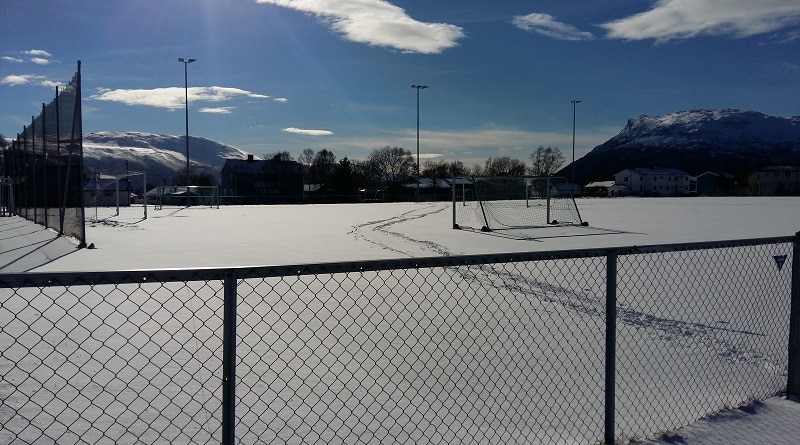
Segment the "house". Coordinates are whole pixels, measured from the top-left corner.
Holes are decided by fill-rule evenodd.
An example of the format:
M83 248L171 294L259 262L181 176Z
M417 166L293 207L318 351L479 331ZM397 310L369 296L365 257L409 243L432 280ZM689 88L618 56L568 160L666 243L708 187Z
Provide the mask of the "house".
M256 160L249 154L247 159L227 159L221 171L221 192L222 200L229 203L250 204L299 203L303 200L304 187L302 165L294 161L278 160Z
M748 186L751 193L758 196L795 195L800 195L800 167L794 166L774 166L764 168L751 174L748 178Z
M614 175L616 185L627 187L630 195L647 196L687 196L690 192L690 175L682 170L670 168L633 168L623 170Z
M97 206L130 206L132 202L132 195L134 192L130 180L126 178L118 178L112 175L96 174L84 179L84 201L85 205L90 207Z
M727 173L720 173L708 171L697 176L693 180L694 185L693 190L697 196L711 196L730 195L733 191L735 183L735 178L731 175Z
M587 184L584 188L584 196L593 196L597 197L604 196L610 196L609 189L614 186L614 181L597 181Z

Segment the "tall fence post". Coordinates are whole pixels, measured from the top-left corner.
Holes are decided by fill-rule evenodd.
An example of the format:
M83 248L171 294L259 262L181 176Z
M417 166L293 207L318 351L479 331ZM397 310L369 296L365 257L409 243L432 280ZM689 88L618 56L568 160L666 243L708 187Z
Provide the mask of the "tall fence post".
M606 278L606 335L605 358L605 403L604 426L604 444L615 444L615 383L616 349L617 287L617 263L618 255L615 251L607 255Z
M223 349L222 366L223 370L222 391L222 445L234 445L235 441L235 389L236 381L235 377L236 359L236 325L237 287L237 275L234 270L230 270L225 273L224 283L223 336Z
M795 235L793 246L791 281L791 300L790 319L788 361L787 396L800 396L800 231Z

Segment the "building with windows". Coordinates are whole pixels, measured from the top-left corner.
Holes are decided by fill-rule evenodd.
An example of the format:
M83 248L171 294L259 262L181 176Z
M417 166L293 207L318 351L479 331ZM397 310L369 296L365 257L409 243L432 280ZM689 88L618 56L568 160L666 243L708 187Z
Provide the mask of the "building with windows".
M800 167L794 166L773 166L764 168L751 174L748 178L748 185L751 193L758 196L800 195Z
M682 170L670 168L633 168L620 171L614 175L615 185L626 187L629 195L646 196L686 196L690 194L690 175Z

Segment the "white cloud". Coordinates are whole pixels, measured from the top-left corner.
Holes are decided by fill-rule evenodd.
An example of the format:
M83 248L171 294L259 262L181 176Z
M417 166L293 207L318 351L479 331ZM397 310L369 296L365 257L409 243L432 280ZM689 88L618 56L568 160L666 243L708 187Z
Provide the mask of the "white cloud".
M23 63L24 61L24 59L17 58L8 56L3 56L2 59L9 62L18 63Z
M279 98L274 98L273 101L281 103L285 103L289 101L287 100L289 99L281 97Z
M50 63L50 60L43 58L35 57L30 59L31 62L38 65L46 65Z
M24 51L23 54L24 54L35 57L51 58L52 56L50 53L44 50L39 50L33 49L28 51Z
M89 99L115 102L130 105L139 105L170 109L177 109L185 107L185 89L181 87L167 87L169 88L143 89L98 89L97 93L90 96ZM189 102L216 102L221 102L231 100L238 97L259 98L268 98L269 96L259 94L236 88L222 87L192 87L188 89Z
M593 33L581 31L574 26L557 21L556 18L550 15L541 13L533 13L525 16L517 16L511 21L514 25L526 31L533 32L549 37L561 40L590 40L594 38Z
M324 130L307 129L303 129L291 127L285 128L282 130L289 133L305 135L314 136L321 136L332 135L333 133L332 131Z
M51 87L59 85L59 83L49 80L45 76L25 74L23 75L9 75L0 79L0 84L15 86L32 84L37 85Z
M463 29L452 24L420 22L409 17L403 9L383 0L257 0L258 2L276 5L304 12L323 19L328 22L333 30L341 34L348 40L371 45L398 49L405 52L435 54L457 45L457 40L464 37Z
M203 113L218 114L231 114L232 112L236 107L204 107L199 110L199 112Z
M714 35L744 37L777 31L797 24L800 19L800 3L796 0L659 0L651 10L600 25L608 31L608 37L630 40L654 39L661 42L677 39L685 39L703 35Z

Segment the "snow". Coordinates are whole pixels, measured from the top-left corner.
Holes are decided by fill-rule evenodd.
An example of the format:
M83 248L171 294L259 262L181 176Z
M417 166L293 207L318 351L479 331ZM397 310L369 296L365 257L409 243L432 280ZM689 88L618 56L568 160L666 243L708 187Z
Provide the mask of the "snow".
M634 198L578 200L579 211L590 227L556 227L489 233L453 230L450 203L383 203L338 205L205 207L149 209L147 220L141 220L141 209L123 209L121 217L92 223L87 227L87 240L95 249L77 249L74 240L55 237L52 232L17 218L1 218L0 272L118 270L273 265L468 254L561 250L791 236L800 229L800 197L709 198ZM796 427L800 404L777 397L715 415L675 432L668 432L658 443L780 443L779 437L796 438L800 429Z
M148 218L141 221L142 209L122 209L120 217L95 223L87 222L87 242L95 245L96 249L76 249L76 242L55 237L47 231L31 236L28 245L0 253L1 272L171 268L270 265L469 254L558 250L725 240L794 235L800 228L800 197L755 197L735 198L705 197L700 198L660 198L578 199L578 208L589 227L550 227L519 232L487 233L453 230L450 203L391 203L265 206L236 206L148 209ZM87 211L87 218L93 218L95 213Z

